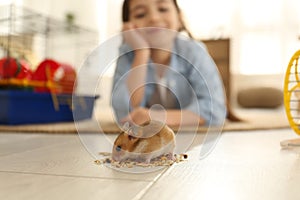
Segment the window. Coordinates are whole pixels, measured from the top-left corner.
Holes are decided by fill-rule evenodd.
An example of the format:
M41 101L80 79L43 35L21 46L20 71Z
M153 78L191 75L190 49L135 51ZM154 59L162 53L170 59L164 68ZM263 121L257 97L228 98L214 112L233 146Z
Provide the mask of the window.
M227 0L229 1L217 0L208 1L200 0L178 0L186 17L188 26L196 38L202 39L224 37L230 37L232 42L231 63L231 68L233 73L250 75L253 74L276 74L285 73L286 67L290 58L295 51L299 49L300 40L298 38L300 34L300 1L298 0L240 0Z

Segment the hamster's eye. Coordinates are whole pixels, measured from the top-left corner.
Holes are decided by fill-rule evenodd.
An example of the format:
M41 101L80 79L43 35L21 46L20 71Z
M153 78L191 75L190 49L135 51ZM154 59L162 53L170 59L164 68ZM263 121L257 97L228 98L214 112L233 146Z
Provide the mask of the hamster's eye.
M119 151L117 152L121 151L121 146L120 145L116 147L116 151Z

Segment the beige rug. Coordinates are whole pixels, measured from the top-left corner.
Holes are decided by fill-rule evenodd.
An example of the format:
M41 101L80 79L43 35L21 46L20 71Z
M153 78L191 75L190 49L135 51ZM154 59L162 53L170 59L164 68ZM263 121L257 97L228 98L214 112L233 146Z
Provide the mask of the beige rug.
M0 125L0 132L17 132L30 133L34 132L41 133L78 133L78 131L81 133L97 133L101 132L110 133L114 133L119 132L119 128L114 122L112 113L106 110L105 114L99 114L94 116L92 120L88 120L75 123L74 122L45 124L25 125L10 126L4 125ZM244 120L241 122L234 122L226 121L223 127L223 132L230 131L239 131L262 130L275 129L288 128L289 124L285 113L283 109L275 110L262 110L257 109L253 110L239 110L235 111L237 115ZM181 127L180 131L195 131L195 127ZM199 132L204 132L208 129L204 127L201 127L196 130ZM179 129L173 128L175 132Z

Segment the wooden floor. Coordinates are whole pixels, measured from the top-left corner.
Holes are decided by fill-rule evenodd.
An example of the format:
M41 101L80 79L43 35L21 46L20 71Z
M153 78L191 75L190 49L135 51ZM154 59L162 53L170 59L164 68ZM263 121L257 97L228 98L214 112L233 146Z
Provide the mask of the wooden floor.
M193 148L187 152L190 160L159 170L146 173L124 173L108 167L94 164L95 159L84 146L78 135L66 134L44 134L0 133L0 199L7 200L41 200L79 199L116 200L134 200L143 199L148 200L169 199L192 200L199 199L204 200L209 199L252 200L256 199L271 200L300 200L300 160L299 153L294 150L282 150L279 144L282 140L298 137L290 129L282 130L235 132L224 133L214 149L205 159L199 159L200 145L203 135L199 134ZM103 139L113 140L114 135L106 136L102 135Z

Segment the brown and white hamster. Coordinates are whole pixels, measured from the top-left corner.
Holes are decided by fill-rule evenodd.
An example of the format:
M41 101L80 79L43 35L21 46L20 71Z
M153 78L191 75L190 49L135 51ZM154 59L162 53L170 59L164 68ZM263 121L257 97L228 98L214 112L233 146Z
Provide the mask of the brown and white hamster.
M116 161L121 161L130 160L149 163L152 159L160 156L166 154L171 157L169 158L174 160L175 136L174 131L166 125L161 122L152 120L145 123L138 127L134 126L127 129L119 134L114 143L112 153L112 159Z

